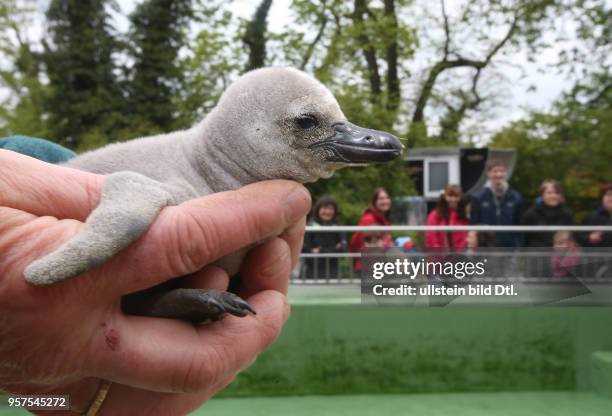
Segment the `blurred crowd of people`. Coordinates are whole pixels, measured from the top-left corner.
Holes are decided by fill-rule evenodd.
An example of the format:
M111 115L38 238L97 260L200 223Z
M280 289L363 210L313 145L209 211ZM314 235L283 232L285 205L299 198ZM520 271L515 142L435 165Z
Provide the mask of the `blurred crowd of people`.
M507 169L502 161L491 161L487 166L487 181L482 190L467 196L459 185L448 185L441 194L435 208L427 216L426 224L431 226L502 225L554 226L575 225L574 216L568 205L561 185L557 180L545 179L539 189L539 195L532 207L525 210L522 195L510 187L507 180ZM565 277L578 267L581 247L609 250L612 245L612 233L599 231L572 233L567 231L549 232L506 232L442 231L426 231L421 249L425 252L438 251L466 252L487 248L500 248L504 250L523 249L550 249L552 254L546 274L555 277ZM348 251L358 253L368 247L413 249L417 248L411 238L398 238L394 240L390 232L354 232L349 243L344 233L330 232L307 232L303 252L308 253L340 253ZM391 219L392 198L384 188L378 188L373 191L370 207L366 208L358 222L359 226L387 226L392 224ZM582 225L595 226L612 226L612 183L603 187L600 198L600 205L583 218ZM313 209L309 225L317 227L337 225L338 205L332 196L324 196L317 201ZM338 256L324 262L314 258L306 258L306 277L335 277L339 275ZM362 268L361 259L355 258L353 264L354 272L360 272Z

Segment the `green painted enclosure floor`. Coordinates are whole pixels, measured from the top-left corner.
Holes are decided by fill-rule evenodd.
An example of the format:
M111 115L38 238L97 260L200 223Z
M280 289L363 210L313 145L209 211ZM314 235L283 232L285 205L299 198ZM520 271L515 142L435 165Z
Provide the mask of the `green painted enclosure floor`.
M565 392L509 392L507 393L464 393L396 395L320 396L256 398L238 398L214 399L192 414L196 416L238 416L242 415L257 416L291 415L296 416L369 416L392 415L445 416L579 416L612 416L612 400L593 393Z
M351 395L287 397L269 397L213 399L204 406L190 415L195 416L282 416L290 415L295 416L377 416L382 415L457 416L612 416L612 400L594 393L570 392L508 392L506 393L461 393L398 395ZM0 405L0 416L16 416L29 415L26 411L6 408Z

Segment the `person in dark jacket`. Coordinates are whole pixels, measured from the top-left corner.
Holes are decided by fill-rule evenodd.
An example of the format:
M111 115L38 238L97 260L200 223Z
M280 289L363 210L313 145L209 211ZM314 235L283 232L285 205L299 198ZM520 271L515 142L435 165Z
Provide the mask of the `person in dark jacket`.
M543 181L539 189L540 196L533 206L522 216L521 223L524 225L545 226L564 225L573 225L573 216L571 211L566 207L562 187L558 181L548 179ZM524 235L526 249L532 252L526 259L526 274L530 277L551 277L553 272L551 264L553 241L553 235L556 233L552 232L526 232Z
M542 200L541 204L536 204L523 215L521 222L524 225L550 226L557 225L574 225L572 212L566 207L562 188L560 183L556 180L546 179L541 185L539 191ZM549 232L530 232L525 234L525 242L527 247L532 247L549 248L553 246L553 233Z
M577 238L580 245L584 247L590 252L591 256L586 258L585 271L585 275L590 277L609 276L612 271L612 261L609 256L608 252L612 246L612 232L591 231L593 232L578 233ZM601 206L587 215L584 219L582 224L589 226L612 226L612 182L603 188L601 194ZM603 252L601 257L593 256L597 251Z
M343 233L329 232L308 232L305 236L303 248L303 253L338 253L346 251L347 242ZM331 258L307 258L305 262L305 277L321 279L326 278L338 278L340 273L338 258ZM336 219L337 215L337 204L334 198L330 196L324 196L319 198L314 207L312 213L312 217L309 225L315 227L337 225Z
M474 225L519 225L522 210L522 197L520 193L515 190L510 188L507 181L507 170L505 165L502 161L494 160L487 164L487 181L483 189L473 194L471 200L470 223ZM518 247L522 245L522 239L520 233L514 233L500 232L495 235L496 247Z
M587 215L583 221L583 225L592 226L612 226L612 182L603 188L601 195L601 206ZM599 248L607 248L612 247L612 233L608 232L606 233L599 231L592 231L594 232L580 233L578 236L578 240L582 247Z

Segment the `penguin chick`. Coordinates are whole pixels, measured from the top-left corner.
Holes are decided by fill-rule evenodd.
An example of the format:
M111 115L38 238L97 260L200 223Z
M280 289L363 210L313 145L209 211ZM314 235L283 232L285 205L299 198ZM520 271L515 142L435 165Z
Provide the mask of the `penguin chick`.
M292 68L265 68L252 71L239 78L224 92L217 105L204 119L190 129L108 145L70 160L63 165L86 171L106 175L99 206L87 218L84 230L52 252L28 265L25 271L25 280L36 285L47 285L73 277L100 265L134 241L148 228L163 207L218 192L237 189L252 182L270 179L289 179L304 183L330 177L337 169L354 164L389 161L399 157L403 148L398 139L387 133L360 127L348 122L332 93L319 82L305 73ZM183 319L195 322L218 318L227 312L241 317L253 309L245 302L229 292L180 288L149 294L141 291L136 307L127 307L128 312L141 315ZM218 263L231 277L238 273L246 248L222 259Z

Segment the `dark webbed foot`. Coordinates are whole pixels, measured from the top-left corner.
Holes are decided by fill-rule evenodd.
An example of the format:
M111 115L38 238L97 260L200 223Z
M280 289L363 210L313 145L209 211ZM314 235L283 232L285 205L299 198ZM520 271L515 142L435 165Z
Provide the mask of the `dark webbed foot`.
M219 320L227 313L241 317L247 316L247 312L256 313L253 307L233 293L209 289L178 288L162 292L152 292L148 291L131 294L122 299L123 312L134 315L156 317L182 320L194 323L199 323L210 320Z

